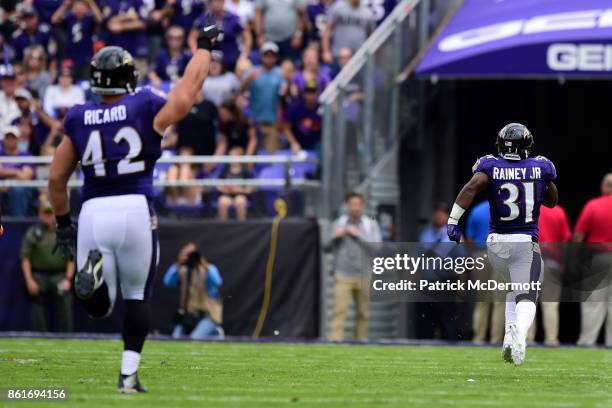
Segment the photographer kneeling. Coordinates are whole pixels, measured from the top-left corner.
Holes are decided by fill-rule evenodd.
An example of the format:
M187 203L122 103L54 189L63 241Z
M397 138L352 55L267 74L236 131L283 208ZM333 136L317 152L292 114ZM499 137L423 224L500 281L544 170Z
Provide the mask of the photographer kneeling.
M199 339L209 337L223 337L224 335L221 325L222 319L222 306L219 294L219 289L222 284L222 279L217 267L209 263L200 254L197 247L194 243L188 243L180 250L177 262L169 267L164 277L164 284L169 287L180 287L180 306L175 315L174 328L172 336L176 338L188 335L191 339Z

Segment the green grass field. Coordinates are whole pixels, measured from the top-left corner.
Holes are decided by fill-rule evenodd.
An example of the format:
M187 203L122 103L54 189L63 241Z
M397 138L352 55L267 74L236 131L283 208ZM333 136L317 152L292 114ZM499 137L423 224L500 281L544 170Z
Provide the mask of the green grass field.
M497 348L471 347L383 346L223 343L168 342L150 341L146 343L140 373L141 381L151 389L148 394L118 395L115 388L121 350L120 341L96 340L0 339L0 389L28 387L32 388L61 387L68 390L69 400L60 402L12 402L0 399L0 406L39 407L77 406L82 407L275 407L279 406L338 407L562 407L612 407L612 350L528 348L526 365L517 367L502 363Z

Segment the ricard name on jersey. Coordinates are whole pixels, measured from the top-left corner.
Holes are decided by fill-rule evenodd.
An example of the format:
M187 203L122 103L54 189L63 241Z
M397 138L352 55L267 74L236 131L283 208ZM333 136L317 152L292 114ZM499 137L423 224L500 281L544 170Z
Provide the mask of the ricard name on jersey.
M125 105L118 105L110 108L101 109L85 110L83 113L83 117L84 125L98 125L126 120L127 116L127 110Z

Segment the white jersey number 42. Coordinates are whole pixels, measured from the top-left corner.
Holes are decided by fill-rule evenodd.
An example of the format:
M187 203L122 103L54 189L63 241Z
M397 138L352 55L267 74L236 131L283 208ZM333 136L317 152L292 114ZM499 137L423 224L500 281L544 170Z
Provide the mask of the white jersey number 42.
M129 150L126 156L117 163L117 174L121 175L141 172L145 170L145 163L143 160L133 161L141 152L142 148L142 141L137 131L131 127L123 127L118 131L113 140L117 145L124 141L128 144ZM81 160L82 165L87 166L92 165L94 168L94 172L97 177L102 177L106 175L105 158L103 157L102 140L100 130L95 130L91 132Z

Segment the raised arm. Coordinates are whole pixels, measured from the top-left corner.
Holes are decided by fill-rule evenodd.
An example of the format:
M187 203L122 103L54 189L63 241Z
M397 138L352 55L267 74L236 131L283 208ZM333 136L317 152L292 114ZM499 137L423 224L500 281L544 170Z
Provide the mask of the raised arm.
M476 195L480 192L485 189L488 184L488 178L486 174L481 172L476 172L467 184L462 188L455 201L448 220L447 231L449 238L455 242L459 242L461 238L461 233L458 224L461 217L471 205Z
M169 126L178 122L189 112L195 102L205 80L208 74L211 57L210 51L215 43L218 36L222 31L213 24L206 24L200 32L197 43L198 48L189 62L182 77L170 93L166 103L154 118L154 129L162 135Z
M95 0L87 0L87 4L88 4L92 14L96 23L97 24L101 24L104 18L102 13Z
M333 62L333 55L331 51L331 40L333 27L333 23L330 21L328 21L321 35L322 54L322 58L325 63L330 64Z
M252 48L253 42L253 38L252 33L250 28L250 24L247 24L247 25L243 30L241 34L242 45L241 54L241 58L248 58L248 56Z
M71 0L64 0L64 1L60 6L53 14L51 17L51 23L54 25L61 25L66 14L71 4Z
M254 25L254 29L256 37L256 43L258 47L261 47L265 41L265 37L263 28L264 10L260 5L256 5L255 8Z

